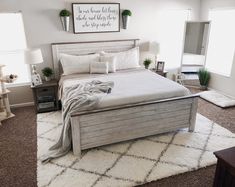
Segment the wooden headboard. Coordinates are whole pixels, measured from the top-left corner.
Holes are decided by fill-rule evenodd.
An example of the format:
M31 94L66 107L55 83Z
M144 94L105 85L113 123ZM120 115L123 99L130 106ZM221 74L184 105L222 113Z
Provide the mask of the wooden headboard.
M60 75L60 65L59 61L60 55L61 53L75 55L83 55L95 53L102 51L113 52L119 52L127 50L132 48L138 46L138 43L139 39L130 39L126 40L117 40L97 41L78 42L60 43L55 43L51 44L52 46L53 66L56 80L57 79L59 79Z

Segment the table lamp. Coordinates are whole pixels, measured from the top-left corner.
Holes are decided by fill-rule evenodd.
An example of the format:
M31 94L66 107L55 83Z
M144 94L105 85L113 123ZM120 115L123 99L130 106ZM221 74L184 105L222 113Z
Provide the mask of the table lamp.
M32 86L34 86L42 84L42 81L40 75L37 73L36 68L36 64L39 64L43 62L43 59L42 54L40 49L27 49L29 50L25 50L25 63L28 64L32 65Z
M149 45L149 53L153 54L155 58L155 69L157 69L157 55L159 54L160 50L159 43L155 42L151 42Z

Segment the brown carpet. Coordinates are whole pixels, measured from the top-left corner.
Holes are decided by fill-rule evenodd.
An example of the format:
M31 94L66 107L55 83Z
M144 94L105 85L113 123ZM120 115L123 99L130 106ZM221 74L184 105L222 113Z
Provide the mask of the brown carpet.
M36 148L37 150L36 141L36 115L33 107L26 107L13 110L17 117L4 121L2 126L0 126L0 186L5 187L37 187L36 178ZM206 168L191 172L167 178L154 182L149 183L141 186L151 187L162 186L160 187L178 186L183 187L187 186L194 187L205 187L212 186L215 169L215 166L211 166ZM219 124L235 133L235 108L222 109L205 101L200 99L199 104L198 112L210 119L213 120ZM198 90L191 90L196 92Z
M35 112L33 107L26 107L13 110L13 112L17 116L2 122L4 123L0 127L0 186L5 187L32 187L37 186L36 179L36 166L37 160L36 155L37 151L36 126L36 117Z

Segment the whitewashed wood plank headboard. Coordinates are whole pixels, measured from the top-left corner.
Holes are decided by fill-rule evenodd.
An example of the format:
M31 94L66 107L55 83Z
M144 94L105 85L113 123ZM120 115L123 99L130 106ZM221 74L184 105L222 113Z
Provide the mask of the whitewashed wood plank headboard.
M59 79L60 73L60 61L59 63L60 55L61 53L75 55L82 55L96 53L101 51L112 52L119 52L127 50L132 48L138 46L138 43L139 39L130 39L126 40L117 40L97 41L79 42L59 43L55 43L51 44L52 46L53 66L56 80L57 79Z

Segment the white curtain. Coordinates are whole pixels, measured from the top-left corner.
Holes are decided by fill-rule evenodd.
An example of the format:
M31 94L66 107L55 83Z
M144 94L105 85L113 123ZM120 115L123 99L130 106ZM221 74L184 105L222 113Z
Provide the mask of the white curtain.
M3 68L3 72L5 75L10 74L14 74L18 75L18 80L14 83L23 83L30 82L29 72L29 68L24 62L24 49L26 49L26 41L23 22L22 15L21 13L0 13L0 23L1 27L0 32L0 64L2 64L7 65Z
M207 54L206 64L206 68L212 72L222 75L226 76L230 76L231 72L232 65L234 60L235 44L235 9L226 9L222 10L210 10L209 13L209 20L211 20L211 27L209 37L208 49Z

